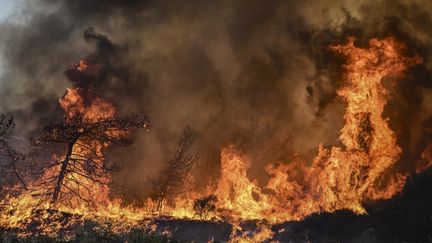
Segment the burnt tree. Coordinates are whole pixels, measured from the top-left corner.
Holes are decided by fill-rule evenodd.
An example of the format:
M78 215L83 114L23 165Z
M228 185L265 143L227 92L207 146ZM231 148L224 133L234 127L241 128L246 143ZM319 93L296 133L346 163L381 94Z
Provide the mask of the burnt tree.
M156 212L161 212L167 196L182 193L186 191L185 184L191 171L195 166L198 159L198 154L194 154L191 152L191 148L196 138L196 133L188 126L184 129L180 138L176 149L172 155L167 159L163 168L158 178L154 179L153 182L154 196L156 200Z
M53 143L61 144L66 147L63 157L55 159L45 165L44 170L45 174L42 179L39 186L40 190L44 190L43 194L51 196L51 203L56 203L64 196L68 194L72 194L85 201L88 200L81 195L82 190L86 191L88 196L94 193L90 188L92 183L103 184L106 173L112 172L113 168L109 168L104 164L102 150L104 145L111 144L125 146L131 145L133 142L130 132L134 129L141 128L148 129L149 123L147 119L138 119L135 115L130 117L118 119L109 119L93 122L89 122L77 117L69 121L54 125L45 127L39 136L30 140L35 145L41 145ZM45 173L48 171L52 171L52 173Z
M23 179L19 174L17 166L17 162L23 160L24 156L9 146L8 140L13 131L15 127L15 123L13 117L7 117L1 114L0 119L0 154L6 158L6 164L2 166L5 170L12 172L26 190L26 184Z

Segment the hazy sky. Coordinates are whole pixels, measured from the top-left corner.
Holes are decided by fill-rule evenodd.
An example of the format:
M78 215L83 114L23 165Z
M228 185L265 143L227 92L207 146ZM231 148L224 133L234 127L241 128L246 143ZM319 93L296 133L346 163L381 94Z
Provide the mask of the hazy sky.
M7 20L7 18L11 16L11 15L19 10L20 6L23 2L23 0L0 0L0 22ZM0 75L2 72L2 55L0 55Z
M0 0L0 21L2 21L13 13L19 9L19 6L22 1L12 0Z

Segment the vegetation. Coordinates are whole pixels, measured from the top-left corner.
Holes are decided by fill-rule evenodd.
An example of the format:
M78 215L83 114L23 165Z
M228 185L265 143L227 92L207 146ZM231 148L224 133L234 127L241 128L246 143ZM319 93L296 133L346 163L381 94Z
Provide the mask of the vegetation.
M5 160L5 162L0 164L1 178L0 180L3 180L1 184L12 184L16 179L26 190L26 184L23 179L18 170L18 163L24 159L24 155L20 154L9 145L9 139L15 128L15 123L13 117L7 117L1 114L0 119L0 155L2 160ZM5 181L6 177L12 173L14 178L15 179L9 178Z
M160 235L156 235L152 234L145 230L135 229L123 234L115 234L111 232L105 232L100 230L88 229L84 234L78 235L75 239L71 240L59 239L51 237L45 235L29 236L22 238L17 237L15 234L6 232L0 232L0 242L3 243L9 242L36 243L61 243L65 242L76 243L90 243L97 242L116 243L120 242L129 243L174 243L179 242L167 236Z
M196 139L196 134L189 125L183 131L175 151L172 156L167 159L164 167L158 178L153 180L153 189L155 193L156 205L155 212L161 212L167 196L183 193L188 190L186 183L191 171L195 166L199 156L191 152L192 145Z
M110 170L103 163L103 156L100 151L102 144L110 143L125 146L132 144L133 140L128 136L128 132L132 129L137 128L146 128L149 122L145 119L139 121L135 115L124 119L109 119L92 122L88 122L78 117L74 118L72 121L64 122L54 125L45 127L39 136L31 139L34 145L47 145L52 143L63 144L67 147L62 161L54 160L50 163L46 163L43 171L61 166L60 169L53 175L46 178L42 181L40 186L43 190L43 193L50 196L53 203L57 203L60 199L66 201L71 199L68 195L78 196L82 200L86 201L86 197L82 195L82 189L91 195L90 184L96 183L103 184L103 179Z
M193 211L194 209L196 215L201 219L207 219L208 215L216 211L216 203L218 200L216 196L217 195L211 194L210 195L199 199L195 200L193 206Z

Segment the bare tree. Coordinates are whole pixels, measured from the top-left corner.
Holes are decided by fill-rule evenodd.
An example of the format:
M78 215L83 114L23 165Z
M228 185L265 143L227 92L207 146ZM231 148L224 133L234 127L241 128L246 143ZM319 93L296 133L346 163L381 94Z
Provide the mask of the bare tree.
M21 184L23 185L24 189L27 189L26 184L20 175L18 171L17 164L18 161L24 160L24 155L20 154L15 150L11 148L7 140L8 140L15 127L15 123L13 117L7 117L1 114L0 119L0 154L6 157L7 162L4 166L7 170L13 171L12 172Z
M133 141L129 133L132 129L139 128L148 129L149 123L147 119L138 119L136 115L121 119L110 119L94 122L87 122L79 117L74 118L73 120L50 126L45 127L38 138L32 138L33 145L40 145L52 143L65 144L66 148L64 155L61 159L55 159L44 166L44 171L50 170L54 172L44 176L39 185L46 195L51 196L51 202L55 203L62 199L67 199L67 195L75 196L87 202L87 199L80 193L85 190L87 195L92 195L91 184L95 183L102 184L106 183L104 180L106 173L111 172L113 168L107 168L103 162L103 155L101 152L101 146L108 144L114 144L122 146L132 145Z
M157 179L152 181L156 200L156 212L161 212L163 208L167 196L175 194L180 194L186 192L185 183L191 170L194 168L199 157L198 154L193 154L190 150L196 138L196 133L192 130L190 126L186 126L179 141L175 152L166 160L165 165Z

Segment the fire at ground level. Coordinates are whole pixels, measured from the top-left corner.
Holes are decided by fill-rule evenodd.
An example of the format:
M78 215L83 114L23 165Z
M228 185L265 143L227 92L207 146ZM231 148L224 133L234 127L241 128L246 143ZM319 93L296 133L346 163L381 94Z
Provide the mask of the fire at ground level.
M26 227L14 228L4 228L0 230L1 242L63 242L67 241L72 242L432 242L432 196L429 191L432 186L432 171L430 167L427 171L411 176L400 193L391 199L367 204L365 207L368 213L364 215L356 215L349 211L339 211L331 213L314 214L301 221L293 221L271 225L263 221L243 221L236 226L222 220L215 221L209 220L176 219L167 217L150 218L138 221L127 229L117 233L116 228L123 228L121 221L111 221L107 219L85 219L78 215L56 211L47 212L33 211L33 220L23 224ZM41 228L51 228L56 231L51 235L40 231ZM49 215L42 218L37 215Z

